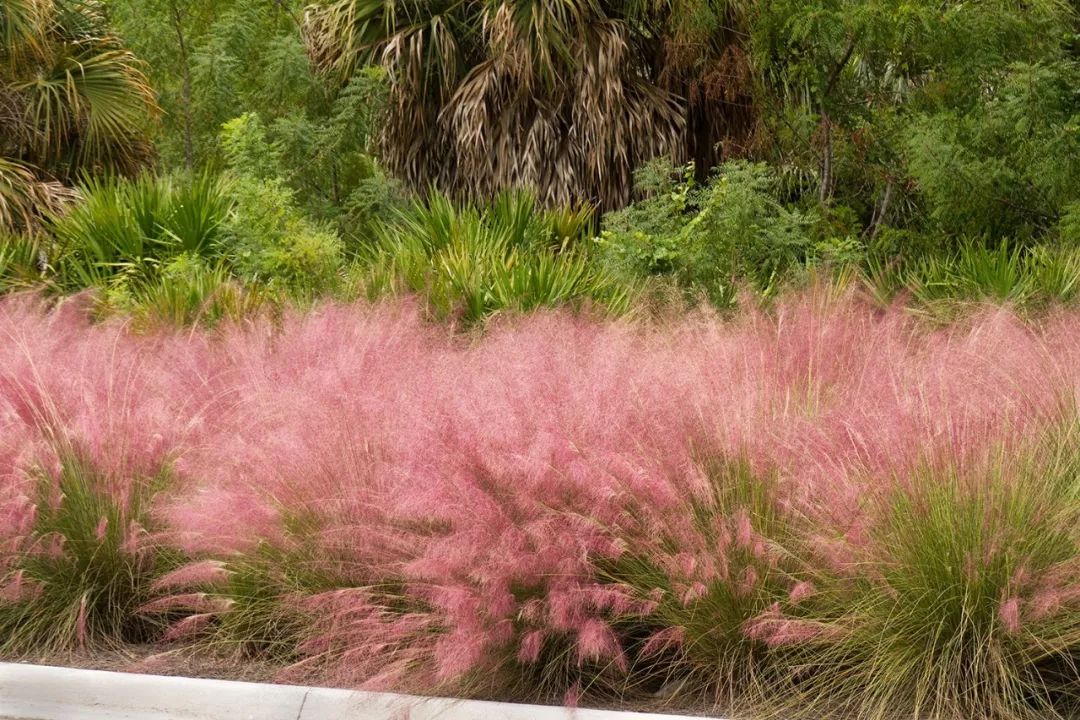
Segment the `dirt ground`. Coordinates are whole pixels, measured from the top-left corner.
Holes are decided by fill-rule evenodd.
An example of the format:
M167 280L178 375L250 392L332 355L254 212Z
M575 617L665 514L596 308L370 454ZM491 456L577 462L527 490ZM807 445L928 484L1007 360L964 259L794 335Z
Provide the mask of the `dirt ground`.
M254 682L276 682L281 667L270 663L247 660L238 663L236 658L204 652L195 652L185 647L164 652L157 646L135 645L109 650L97 650L93 652L47 652L23 655L17 657L0 655L0 661L68 667L72 668L161 675L169 676L180 675L189 677Z

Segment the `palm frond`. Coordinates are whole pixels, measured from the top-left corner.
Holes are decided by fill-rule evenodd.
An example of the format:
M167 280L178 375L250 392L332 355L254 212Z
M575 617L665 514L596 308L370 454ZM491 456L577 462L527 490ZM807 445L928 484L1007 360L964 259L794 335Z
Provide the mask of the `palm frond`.
M66 205L78 197L78 192L55 181L41 179L32 168L9 158L0 157L0 227L25 231L37 231L43 216L60 213Z
M660 84L647 47L658 31L653 17L662 3L607 3L597 0L504 0L485 2L454 0L422 3L408 0L338 0L309 7L305 34L314 64L329 73L347 76L361 63L379 62L388 70L390 94L382 141L384 156L390 169L419 190L433 185L456 197L490 199L504 189L530 187L545 206L556 206L586 200L607 207L623 205L630 199L633 169L655 156L683 154L688 105L685 98Z

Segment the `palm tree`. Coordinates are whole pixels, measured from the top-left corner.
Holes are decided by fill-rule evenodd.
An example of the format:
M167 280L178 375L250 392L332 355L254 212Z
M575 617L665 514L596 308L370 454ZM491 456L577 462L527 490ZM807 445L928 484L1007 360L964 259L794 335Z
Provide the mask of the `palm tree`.
M108 30L100 3L95 0L4 0L0 5L0 227L31 228L37 217L71 197L70 183L85 171L132 172L149 159L150 148L145 139L148 123L157 111L154 94L136 58Z
M749 128L742 89L747 80L733 72L738 37L676 26L671 18L682 15L687 2L710 7L717 27L727 27L738 21L733 5L722 0L332 0L309 8L304 29L314 64L344 82L361 64L379 62L389 71L390 102L382 139L385 159L392 170L419 189L433 184L456 196L489 197L507 187L531 187L546 204L559 204L585 198L607 208L629 201L633 169L656 155L702 156L710 167L722 141Z

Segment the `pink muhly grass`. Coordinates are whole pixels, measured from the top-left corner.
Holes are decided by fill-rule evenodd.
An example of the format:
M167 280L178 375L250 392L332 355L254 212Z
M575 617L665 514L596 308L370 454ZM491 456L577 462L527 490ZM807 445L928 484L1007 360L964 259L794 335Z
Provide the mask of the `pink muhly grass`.
M831 632L819 625L797 618L786 617L780 607L779 603L774 603L766 612L745 623L744 632L748 638L764 643L771 647L780 647L804 644Z
M815 594L816 591L813 584L807 581L801 581L794 586L789 594L789 602L793 605L797 605L803 600Z
M541 630L534 630L524 635L521 640L518 652L518 660L525 663L533 663L537 661L541 652L545 638L546 633Z
M230 573L225 563L218 560L205 560L187 564L163 575L155 581L151 587L151 591L158 592L164 590L179 588L187 588L220 585L228 580Z
M166 629L161 638L162 642L166 643L183 641L198 636L208 628L217 615L214 612L190 615L175 622Z
M579 660L595 662L612 659L623 662L619 642L615 634L607 624L598 620L589 620L583 624L578 632L577 641L577 651Z
M229 610L232 606L232 601L200 592L171 595L153 600L139 607L138 612L144 614L151 614L169 612L178 610L193 611L200 613L218 614Z
M686 632L684 628L680 627L670 627L657 631L651 635L642 647L640 653L642 657L647 658L669 649L678 649L682 648L686 641Z
M998 617L1006 631L1014 634L1020 631L1021 624L1020 617L1020 602L1018 598L1010 598L1001 603L998 609Z
M142 479L169 469L170 484L151 504L152 534L134 517L98 533L123 533L126 552L165 544L195 562L155 580L153 592L228 591L235 569L252 569L275 612L291 618L284 642L296 673L353 685L401 688L463 687L481 677L515 686L514 675L562 654L571 658L559 691L579 695L593 663L617 668L630 653L676 649L686 665L721 678L715 657L750 659L760 644L786 650L837 638L822 630L849 600L854 577L872 587L874 608L914 596L889 573L900 561L882 509L899 493L917 494L919 473L959 467L968 478L991 446L1020 447L1057 420L1080 387L1080 338L1073 313L1028 326L1005 311L990 310L952 328L929 329L897 308L879 312L850 297L828 302L810 292L726 321L703 312L662 327L628 321L604 322L548 311L501 323L482 337L464 338L426 324L409 306L331 306L214 331L136 337L114 322L92 326L74 312L46 313L27 301L0 300L0 547L19 547L34 521L34 471L58 474L60 451L75 448L122 506ZM1075 601L1076 576L1036 569L1010 593L1002 627L1059 617ZM208 606L192 602L174 637L189 637L213 629ZM979 546L970 561L979 573L1003 556ZM233 610L258 618L263 606Z

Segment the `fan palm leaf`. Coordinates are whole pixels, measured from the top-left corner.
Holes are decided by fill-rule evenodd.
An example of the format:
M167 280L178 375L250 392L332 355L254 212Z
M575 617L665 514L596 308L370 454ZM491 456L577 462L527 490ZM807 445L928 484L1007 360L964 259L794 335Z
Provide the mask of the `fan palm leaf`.
M4 0L0 5L0 225L32 229L38 217L55 210L73 193L59 183L71 183L86 171L132 172L147 159L146 129L157 111L154 94L138 60L108 31L100 4L94 0Z
M43 164L65 163L78 167L101 164L117 169L126 169L137 163L142 148L137 139L137 131L145 122L152 92L145 78L135 65L133 56L126 51L70 46L53 55L49 67L42 67L39 75L14 85L14 89L23 96L25 105L24 122L31 138L28 150Z

